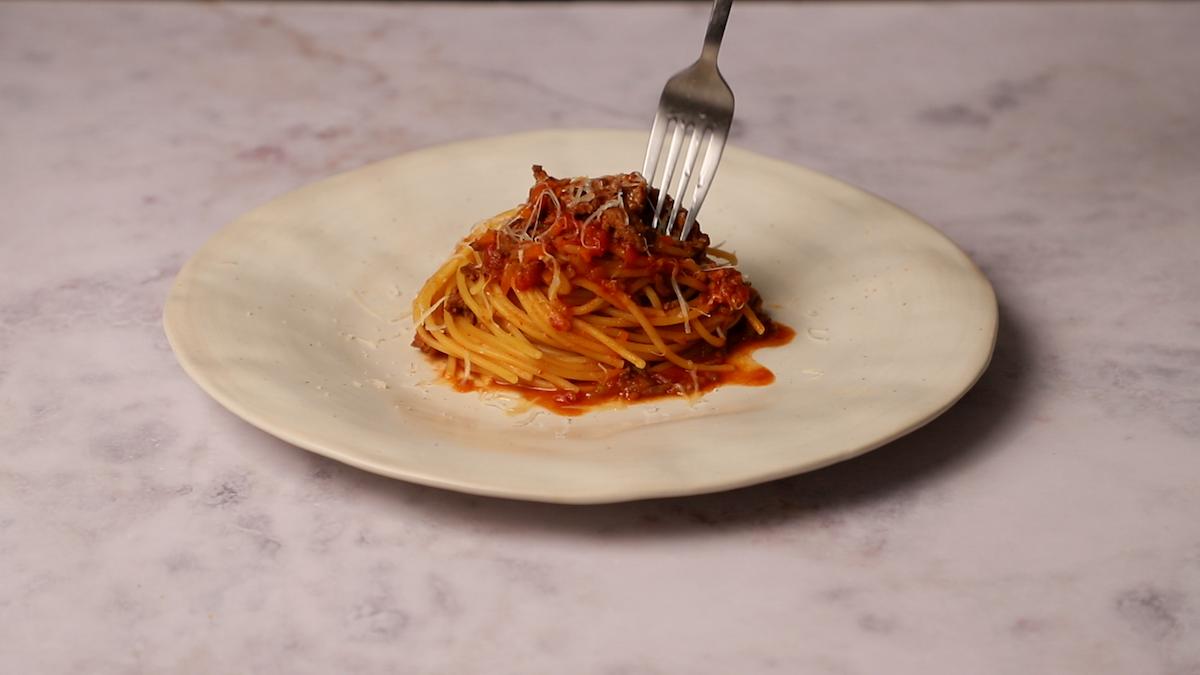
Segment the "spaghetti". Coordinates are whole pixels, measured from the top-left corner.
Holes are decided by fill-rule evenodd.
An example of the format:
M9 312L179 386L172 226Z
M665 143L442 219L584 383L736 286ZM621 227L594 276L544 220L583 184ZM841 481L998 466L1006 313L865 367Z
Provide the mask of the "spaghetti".
M508 387L563 413L616 398L628 401L667 395L693 395L727 380L738 370L731 357L748 346L785 341L791 332L761 312L761 299L738 270L735 255L712 246L697 225L685 241L656 233L650 226L657 192L637 173L590 178L556 179L534 165L535 182L525 203L478 225L425 284L414 301L415 346L434 357L446 377L461 388ZM687 217L681 208L679 223Z

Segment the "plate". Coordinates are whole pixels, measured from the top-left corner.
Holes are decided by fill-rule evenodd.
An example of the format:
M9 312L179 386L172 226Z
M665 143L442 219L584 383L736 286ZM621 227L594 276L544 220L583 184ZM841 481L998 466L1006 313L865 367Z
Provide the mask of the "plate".
M821 174L732 147L727 149L700 221L715 243L726 239L775 318L797 330L792 344L755 352L778 380L768 387L725 386L696 401L662 400L568 418L476 393L459 393L437 381L432 367L410 344L412 325L408 311L413 295L475 222L522 202L532 182L530 166L539 162L554 176L595 175L626 171L640 162L645 138L642 132L574 130L537 132L457 143L402 155L298 189L246 214L218 232L181 270L166 301L164 324L180 364L205 391L242 419L292 444L380 475L471 493L549 502L598 503L709 492L743 486L811 470L864 453L923 425L948 408L971 387L989 363L998 324L993 288L966 255L932 226L879 198Z

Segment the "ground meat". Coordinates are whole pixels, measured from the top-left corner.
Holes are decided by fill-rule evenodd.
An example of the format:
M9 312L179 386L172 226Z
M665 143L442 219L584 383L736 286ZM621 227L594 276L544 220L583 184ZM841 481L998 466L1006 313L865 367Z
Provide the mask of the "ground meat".
M693 224L686 241L681 242L672 240L671 245L686 250L688 257L694 258L703 254L708 248L710 241L709 237L701 231L700 225L698 221ZM653 222L653 209L659 197L660 190L651 188L647 190L647 204L643 210L643 217L649 222ZM676 237L680 234L686 221L688 212L686 208L681 208L677 214L674 225L669 229L670 234ZM668 218L674 203L674 199L668 195L664 203L661 218L664 220Z
M466 313L468 309L465 303L459 294L455 292L446 295L445 306L445 311L453 315L462 315Z
M617 396L623 400L632 401L644 396L653 396L665 394L667 390L663 383L655 381L651 374L643 370L629 367L622 370L618 377L616 385Z
M734 310L740 310L748 303L751 297L751 290L744 278L736 269L720 269L706 273L706 280L708 287L707 298L713 305L724 305Z
M423 353L430 356L435 356L441 354L425 342L418 332L413 339L411 345L419 350Z
M648 205L648 188L644 181L638 181L626 189L625 203L630 213L635 214L641 214L645 212Z
M532 170L536 183L530 191L529 203L536 204L544 192L549 190L556 196L560 207L571 213L577 223L587 222L600 208L605 210L592 220L604 228L610 252L619 255L631 250L646 253L652 252L659 235L651 228L654 207L660 191L648 187L642 175L635 173L620 174L588 179L559 179L549 176L540 165L535 165ZM672 246L684 248L690 257L702 255L710 241L696 223L693 227L686 242L672 242ZM543 203L540 210L541 216L531 235L536 236L553 222L554 208ZM681 209L677 216L673 233L678 234L687 216L687 209ZM668 196L663 210L668 215L674 201Z

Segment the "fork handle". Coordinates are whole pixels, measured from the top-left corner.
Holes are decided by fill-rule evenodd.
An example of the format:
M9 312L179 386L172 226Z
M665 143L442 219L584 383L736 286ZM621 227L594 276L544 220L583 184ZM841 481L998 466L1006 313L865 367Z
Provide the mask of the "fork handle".
M701 59L710 61L715 64L717 60L718 54L733 0L714 0L712 11L704 42Z

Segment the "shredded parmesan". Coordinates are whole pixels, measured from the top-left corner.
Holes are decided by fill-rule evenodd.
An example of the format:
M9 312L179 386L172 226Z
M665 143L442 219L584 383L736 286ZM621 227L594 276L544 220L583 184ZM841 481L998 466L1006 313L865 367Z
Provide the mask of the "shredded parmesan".
M525 221L523 234L526 240L532 239L530 238L529 231L540 218L541 204L540 194L533 209L531 209L529 218Z
M570 209L579 204L589 202L595 198L595 194L592 190L590 180L586 179L575 179L582 182L573 182L571 188L570 198L567 205Z
M618 198L613 198L604 203L600 206L583 222L582 226L586 226L601 216L603 212L615 206L619 206L622 201Z
M562 216L562 207L557 197L552 190L544 189L536 198L535 208L531 210L530 217L526 222L524 227L524 231L521 238L525 241L531 241L540 240L541 235L545 234L545 232L539 233L536 238L529 234L530 230L536 227L540 219L542 199L543 196L548 196L556 208L555 222Z
M441 298L425 311L415 323L415 325L420 326L424 325L426 320L444 303L448 296L444 294Z
M513 239L520 241L531 241L531 238L526 231L517 230L511 227L521 219L518 214L502 225L497 230ZM528 229L528 225L526 225L526 230Z
M554 220L557 221L562 215L562 207L559 200L552 190L546 190L542 193L549 196L551 200L554 204L556 209L556 214ZM539 196L539 203L540 201L540 194Z
M583 238L583 233L586 226L590 224L601 216L605 210L618 206L624 206L619 194L618 197L609 200L601 205L591 214L586 218L579 228L579 234L580 246L586 248ZM629 219L628 212L623 209L627 226L629 223Z
M685 329L686 335L691 333L689 314L689 309L680 287L676 279L674 271L670 277L671 285L678 301Z

